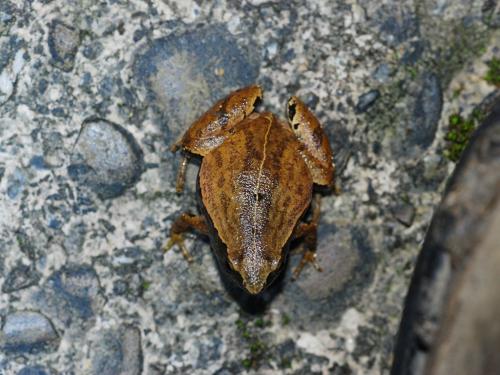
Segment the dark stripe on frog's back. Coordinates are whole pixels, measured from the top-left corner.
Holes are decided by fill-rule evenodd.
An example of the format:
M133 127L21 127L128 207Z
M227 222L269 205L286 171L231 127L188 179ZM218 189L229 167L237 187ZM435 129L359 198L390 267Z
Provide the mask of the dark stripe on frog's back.
M265 251L271 251L275 255L263 254L268 258L276 258L286 242L298 219L302 215L310 200L311 178L303 160L298 153L298 143L290 129L273 118L273 125L269 130L267 146L263 144L269 125L267 114L263 114L236 133L230 136L225 143L204 158L200 170L200 182L202 193L202 201L222 240L232 248L238 247L238 239L243 237L241 225L242 221L248 224L250 212L241 212L240 207L236 207L237 181L243 174L251 172L256 176L263 157L264 145L266 150L266 157L263 170L267 173L273 187L266 198L272 202L268 207L262 202L257 212L262 214L258 223L264 227L263 240L266 247L271 247ZM300 189L306 193L297 199L294 195L295 187ZM222 167L221 169L215 159L222 158ZM285 204L292 201L294 207ZM283 160L285 151L287 160ZM233 249L240 252L244 249ZM242 253L237 256L241 259ZM273 208L271 213L268 208ZM243 195L248 198L249 194Z

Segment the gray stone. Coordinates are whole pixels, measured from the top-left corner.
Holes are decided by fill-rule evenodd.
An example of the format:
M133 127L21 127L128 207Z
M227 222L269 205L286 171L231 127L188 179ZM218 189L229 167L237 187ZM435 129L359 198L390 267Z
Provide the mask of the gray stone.
M49 373L44 367L40 366L27 366L29 367L25 367L18 372L17 375L49 375Z
M389 78L392 73L392 70L388 63L384 63L379 65L376 69L373 74L373 78L379 82L381 83L385 83Z
M5 0L0 3L0 36L8 31L13 22L15 22L15 8L13 4L9 1Z
M155 101L160 108L164 122L167 126L165 130L169 142L173 142L187 127L198 116L218 99L222 98L232 89L246 86L255 82L258 75L258 57L250 51L244 51L238 44L236 40L224 26L218 25L195 29L179 35L173 35L155 40L148 44L147 49L139 51L135 61L134 70L136 78L140 83L146 85L150 98Z
M197 368L207 368L207 364L212 363L218 360L221 356L222 344L222 340L217 337L205 340L200 340L198 345L199 354L197 360Z
M71 226L67 234L64 239L64 247L67 252L72 255L76 255L79 254L85 241L85 237L87 232L87 227L84 222L77 222Z
M67 326L71 325L74 321L79 319L86 321L93 317L95 308L102 303L101 289L97 275L95 271L92 267L84 265L69 265L63 267L50 276L42 292L36 297L36 301L39 305L41 309L46 309L51 312L51 316L56 316L61 322Z
M141 342L141 335L140 330L136 327L128 326L123 329L121 338L122 344L123 356L122 369L123 367L122 375L137 375L141 374L143 366L143 356Z
M141 374L143 363L140 331L135 327L122 327L119 331L109 330L100 333L98 339L92 343L91 348L92 374L107 375L137 375Z
M64 143L61 133L52 131L47 133L42 133L43 142L44 160L48 167L61 167L65 161L66 151L64 147Z
M68 168L69 176L84 186L87 185L103 199L113 198L120 195L131 185L138 180L143 170L143 153L132 134L119 125L100 119L93 118L84 122L71 157L71 164Z
M25 172L20 168L16 168L12 174L8 175L7 180L7 196L11 199L17 199L23 191L25 187L27 180L27 176Z
M375 102L380 96L380 92L378 90L374 89L367 92L361 95L358 99L358 101L356 105L356 110L358 113L362 113L369 109Z
M40 277L39 273L31 266L21 264L14 267L7 275L3 284L2 289L2 293L9 293L35 285L39 281Z
M421 77L421 87L416 100L413 112L413 117L409 123L410 127L409 138L409 142L424 150L430 146L434 139L438 123L440 119L442 110L443 100L440 80L436 75L430 72L426 72Z
M74 65L74 61L80 44L80 34L79 30L58 20L54 20L50 26L48 41L49 50L52 58L50 63L64 71L71 71Z
M415 215L415 208L410 202L401 201L391 209L394 216L399 222L408 227L412 225Z
M390 5L391 4L385 4L379 8L377 16L371 21L380 24L380 32L382 40L392 46L397 46L410 38L418 34L418 28L419 22L415 14Z
M151 265L153 261L151 257L151 253L142 250L138 247L129 247L124 249L119 249L114 251L112 260L113 266L115 270L118 275L135 274L139 274Z
M18 78L18 76L25 64L27 55L23 47L22 41L13 40L8 40L8 42L3 42L6 39L0 38L0 105L4 104L13 96Z
M294 310L286 313L290 316L290 325L296 324L309 327L309 329L324 329L345 310L344 303L363 291L363 286L370 283L376 263L367 229L363 226L340 226L322 223L318 228L318 256L323 272L318 272L312 267L305 269L298 279L292 284L289 276L300 260L300 256L290 257L289 272L285 279L286 287L282 295L294 306ZM319 314L322 319L315 319Z
M49 319L40 313L32 311L17 311L6 316L2 329L2 334L0 338L1 345L6 351L19 352L28 352L44 348L48 344L58 339L58 335Z

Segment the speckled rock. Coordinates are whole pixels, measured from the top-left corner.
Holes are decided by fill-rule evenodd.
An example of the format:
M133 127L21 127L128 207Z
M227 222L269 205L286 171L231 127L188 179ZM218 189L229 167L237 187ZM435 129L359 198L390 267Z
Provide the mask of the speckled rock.
M362 113L369 109L375 102L380 96L380 92L379 91L375 89L376 90L371 90L361 95L358 99L358 101L356 105L356 109L358 113Z
M15 199L19 197L23 190L27 179L26 173L20 168L16 168L7 178L7 196L11 199Z
M59 338L50 320L40 313L31 311L19 311L8 314L5 318L1 332L0 343L4 350L15 352L28 352L42 349Z
M48 311L66 326L70 326L76 320L81 319L84 321L91 319L95 313L95 309L103 303L100 287L99 280L95 271L92 267L83 265L69 265L64 267L50 276L41 292L35 295L35 303L44 311Z
M6 276L4 283L2 286L2 293L9 293L32 286L38 283L40 276L38 272L31 266L21 264L12 268L10 272Z
M48 38L48 45L51 56L51 63L62 70L67 72L73 69L75 57L80 43L80 33L78 29L59 20L55 20L51 23Z
M414 106L413 115L409 122L408 143L415 145L422 150L428 149L434 139L437 127L441 114L443 102L442 95L441 84L439 79L434 73L424 73L421 77L421 83L417 98Z
M16 374L19 375L50 375L51 373L47 371L44 367L40 366L28 366L23 368Z
M415 216L415 207L409 202L404 201L400 201L392 208L392 212L395 218L405 226L411 226Z
M9 1L3 1L0 5L0 36L8 31L8 30L13 22L15 22L14 7L14 5Z
M326 328L331 320L336 320L345 308L344 304L346 300L343 294L347 293L352 297L362 289L364 285L369 284L373 274L374 265L372 246L369 241L367 229L361 226L348 228L344 226L328 225L319 226L318 240L318 255L324 272L317 272L312 268L305 270L303 275L293 284L290 279L284 281L287 285L283 295L287 299L295 301L294 311L289 313L291 325L298 324L313 327L317 329ZM301 257L292 257L290 266L292 270ZM321 320L313 318L320 315L324 316Z
M143 169L143 153L133 136L125 129L119 125L100 119L89 119L82 124L82 129L76 142L71 159L71 164L68 168L69 176L83 186L87 185L103 199L113 198L122 194L126 188L138 180Z
M123 327L119 331L109 330L100 332L91 344L91 349L90 356L92 364L92 369L90 374L117 375L137 375L141 374L142 368L142 355L140 331L135 327Z
M30 364L42 366L52 373L113 372L106 364L117 364L150 374L275 373L387 374L392 358L391 350L411 272L432 214L454 165L443 154L449 115L459 111L465 116L495 88L484 82L485 62L497 54L500 39L486 21L495 19L496 10L485 10L484 1L423 0L417 4L410 0L328 2L229 1L205 2L190 0L148 1L0 1L0 172L0 287L10 284L16 267L23 264L38 272L40 279L31 286L0 295L0 314L32 309L48 317L61 337L61 345L49 351L18 354L0 350L0 372L14 375ZM298 264L300 242L291 244L294 252L275 294L260 299L253 310L241 309L241 292L235 294L225 287L207 241L193 233L186 234L186 244L195 261L188 265L178 251L163 252L172 222L180 212L197 213L195 192L199 158L193 157L188 167L185 193L177 194L174 187L180 154L172 154L168 148L199 114L230 91L253 82L263 86L265 99L259 111L270 111L284 118L284 107L290 95L297 95L309 105L324 127L333 148L339 196L323 191L318 256L323 272L306 267L298 281L291 281L292 270ZM143 357L124 354L124 327L136 327L134 342L139 342ZM381 94L363 114L355 110L359 97L375 89ZM402 201L415 207L396 215L394 208Z
M26 62L25 50L23 47L23 41L17 38L8 39L4 38L0 38L0 106L10 99L10 98L14 92L18 76Z

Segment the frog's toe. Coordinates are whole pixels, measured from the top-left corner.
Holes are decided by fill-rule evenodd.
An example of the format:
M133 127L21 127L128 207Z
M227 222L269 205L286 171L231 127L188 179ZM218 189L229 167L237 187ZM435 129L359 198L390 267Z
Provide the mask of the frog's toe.
M193 259L184 243L184 238L182 234L174 233L170 236L169 240L163 248L164 252L166 252L170 250L174 245L177 245L180 249L184 257L189 263L193 262Z
M318 272L322 272L322 268L317 260L317 255L315 251L307 250L306 249L303 253L302 259L301 260L295 269L293 270L292 275L292 279L295 280L298 278L303 269L308 263L313 265L313 266Z

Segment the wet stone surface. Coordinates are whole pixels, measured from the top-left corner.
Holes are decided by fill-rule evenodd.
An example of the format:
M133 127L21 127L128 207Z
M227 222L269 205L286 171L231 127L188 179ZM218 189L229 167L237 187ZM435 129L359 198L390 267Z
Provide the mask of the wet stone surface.
M499 11L478 1L406 1L294 2L250 1L245 2L147 1L72 2L0 0L0 291L0 373L83 373L212 374L248 373L253 374L388 374L395 335L414 262L431 217L454 165L444 154L449 117L456 112L467 115L496 89L484 81L488 60L498 53L500 37L493 27ZM307 267L294 283L290 271L299 263L299 255L292 254L281 283L263 300L249 300L260 313L253 316L242 308L243 298L225 287L206 239L189 234L186 243L195 261L188 265L178 251L163 252L171 224L180 211L196 212L196 176L200 161L195 158L188 168L184 195L175 193L175 179L181 155L171 153L169 147L205 109L231 90L256 82L264 88L262 109L283 117L288 96L297 95L314 110L331 142L341 195L324 194L317 251L323 273Z
M5 318L2 329L1 344L4 351L11 352L31 352L43 349L49 344L59 338L50 320L40 313L29 311L20 311L8 314Z

